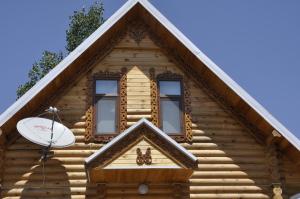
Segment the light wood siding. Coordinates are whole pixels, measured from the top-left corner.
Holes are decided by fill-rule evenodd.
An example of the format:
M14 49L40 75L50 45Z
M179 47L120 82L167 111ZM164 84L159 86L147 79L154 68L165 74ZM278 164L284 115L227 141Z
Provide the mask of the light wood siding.
M143 139L119 157L104 167L107 168L120 168L124 167L137 168L141 167L146 168L150 168L153 166L171 166L175 167L180 168L177 164L157 149L154 147L147 141ZM137 156L137 151L138 147L144 155L148 147L149 148L151 149L151 153L152 161L151 165L145 165L141 166L137 164L136 160Z
M199 158L199 167L194 173L190 180L189 193L190 198L198 199L205 198L226 198L230 199L247 198L259 199L270 198L270 183L265 149L254 140L243 126L236 121L227 110L214 101L201 87L191 80L188 81L191 87L193 130L193 144L181 144ZM31 198L42 198L46 199L55 198L70 198L74 199L89 198L99 198L101 188L95 184L88 184L83 162L85 158L103 145L92 143L88 144L84 143L87 82L87 77L83 77L71 88L67 90L54 105L62 110L61 115L64 123L71 128L76 137L76 144L69 148L53 150L54 158L46 162L45 169L45 182L43 186L43 168L39 159L39 146L30 143L21 137L14 143L9 146L5 158L4 180L2 189L2 198L8 199ZM162 73L168 70L177 73L182 73L178 67L147 37L138 44L127 36L115 48L112 52L94 67L92 71L107 70L113 72L120 71L122 67L127 67L128 71L127 80L128 84L127 95L128 127L143 117L151 120L149 68L155 67L156 74ZM138 198L137 185L133 184L126 185L106 185L106 193L108 198ZM174 191L170 183L160 185L150 185L150 194L140 198L171 198ZM300 181L299 169L290 170L293 165L286 161L285 168L289 172L286 176L290 194L300 186L291 183Z

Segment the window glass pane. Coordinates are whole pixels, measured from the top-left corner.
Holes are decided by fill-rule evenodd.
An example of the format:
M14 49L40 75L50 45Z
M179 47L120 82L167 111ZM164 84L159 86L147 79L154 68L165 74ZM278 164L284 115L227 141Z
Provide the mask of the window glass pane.
M181 95L181 90L180 81L161 81L159 82L160 90L160 94L167 95Z
M96 80L96 94L113 94L117 95L118 89L118 87L117 80Z
M110 98L101 98L97 103L97 120L96 129L98 134L112 133L116 132L116 120L115 122L116 114L116 99Z
M163 131L169 134L176 133L181 133L181 125L180 110L179 101L171 100L162 100L161 103L161 107L162 121Z

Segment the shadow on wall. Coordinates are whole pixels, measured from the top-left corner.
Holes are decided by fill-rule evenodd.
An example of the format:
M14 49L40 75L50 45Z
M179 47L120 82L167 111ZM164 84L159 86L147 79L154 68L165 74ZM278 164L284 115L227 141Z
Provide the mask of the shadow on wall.
M32 169L27 181L24 185L20 198L24 199L30 197L45 198L49 197L54 198L67 199L71 198L71 193L69 179L65 167L63 167L60 161L53 159L47 161L43 167L42 163Z

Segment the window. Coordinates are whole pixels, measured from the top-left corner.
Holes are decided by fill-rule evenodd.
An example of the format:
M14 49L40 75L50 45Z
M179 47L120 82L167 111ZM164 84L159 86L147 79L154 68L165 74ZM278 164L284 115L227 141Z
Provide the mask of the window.
M119 91L118 84L118 80L109 80L105 79L107 80L95 80L94 106L95 114L94 113L95 121L95 135L101 135L114 134L118 132L118 100L119 102L118 95Z
M179 80L174 80L170 81L166 80L160 80L159 83L160 105L160 123L162 130L168 134L179 134L183 132L183 115L182 106L183 108L182 99L182 88L181 81Z

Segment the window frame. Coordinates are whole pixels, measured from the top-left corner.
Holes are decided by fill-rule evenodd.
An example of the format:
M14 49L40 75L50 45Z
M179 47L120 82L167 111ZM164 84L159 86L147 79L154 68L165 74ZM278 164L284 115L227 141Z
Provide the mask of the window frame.
M111 77L107 76L109 77L94 77L93 80L93 128L93 135L96 139L100 137L113 137L119 134L120 132L120 78L118 77ZM101 98L108 99L116 99L116 103L115 120L116 127L115 125L116 131L114 132L109 132L101 133L97 132L97 124L98 120L97 115L97 103ZM117 95L109 94L96 94L96 82L99 80L112 80L117 81Z
M163 130L163 125L162 110L161 101L164 100L179 101L180 121L180 132L168 133L166 133L167 135L172 136L181 136L185 135L185 131L184 112L185 114L184 107L184 90L183 85L184 87L183 80L181 77L176 77L174 78L157 78L157 89L159 109L159 128ZM180 95L161 95L160 92L160 82L163 81L178 81L180 84Z

